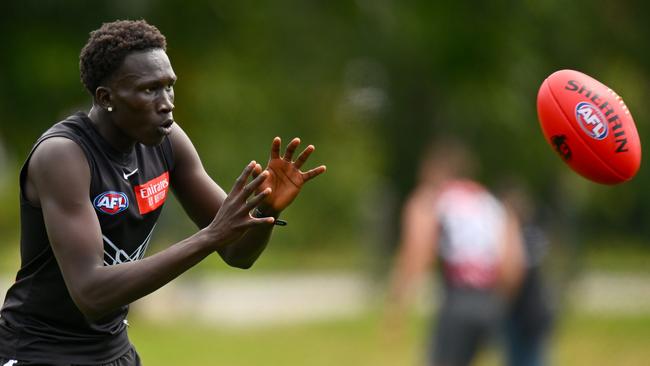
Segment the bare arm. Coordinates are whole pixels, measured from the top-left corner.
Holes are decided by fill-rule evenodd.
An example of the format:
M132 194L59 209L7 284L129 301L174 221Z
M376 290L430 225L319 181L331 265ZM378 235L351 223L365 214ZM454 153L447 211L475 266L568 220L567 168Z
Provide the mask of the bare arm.
M433 212L433 206L428 192L417 192L410 197L405 206L402 215L402 230L399 247L391 280L389 292L389 306L393 309L388 312L401 312L408 302L412 293L412 289L433 264L437 250L438 222Z
M188 214L199 227L203 227L212 221L213 217L220 209L225 193L209 176L204 169L197 152L189 139L179 126L175 126L171 136L175 159L175 171L172 177L172 186L176 195ZM324 172L326 167L322 166L303 173L299 170L314 149L310 144L293 163L292 158L295 150L300 143L300 139L294 139L288 146L284 156L280 157L280 139L276 138L272 145L271 157L267 166L264 181L257 189L258 193L268 189L269 193L258 207L266 216L277 218L282 210L288 206L298 195L304 183ZM249 228L234 244L218 249L219 253L227 264L240 268L250 268L264 250L269 240L273 226L257 226ZM252 175L257 176L262 173L262 166L257 164Z
M505 203L506 214L506 218L500 255L499 269L500 289L506 298L511 298L515 295L519 288L523 279L525 268L525 256L523 238L520 221L514 209Z
M25 193L30 201L41 206L50 243L71 296L81 311L90 319L96 319L119 307L147 295L175 278L216 250L233 242L252 226L270 226L270 220L251 218L248 212L264 198L268 191L263 192L246 202L247 198L253 193L267 176L261 175L247 186L246 182L254 169L254 164L249 164L237 181L229 195L222 200L222 210L203 230L161 252L142 260L110 266L103 266L103 246L101 230L93 206L89 199L90 171L85 156L77 144L65 138L49 138L37 148L29 162Z

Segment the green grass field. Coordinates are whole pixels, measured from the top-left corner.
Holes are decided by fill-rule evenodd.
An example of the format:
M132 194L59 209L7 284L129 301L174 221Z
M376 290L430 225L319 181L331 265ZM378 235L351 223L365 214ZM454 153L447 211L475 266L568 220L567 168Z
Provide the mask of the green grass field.
M220 329L214 325L210 327L193 322L178 324L155 325L133 318L130 334L132 341L137 347L145 365L227 365L232 366L287 365L314 366L336 365L377 366L418 365L426 330L426 322L424 318L413 317L401 337L390 337L383 333L378 316L369 315L355 319L315 323L302 325L252 329ZM570 312L562 315L553 339L550 365L588 365L631 366L646 365L650 359L650 314L629 316L584 314ZM479 365L501 365L496 350L482 354Z

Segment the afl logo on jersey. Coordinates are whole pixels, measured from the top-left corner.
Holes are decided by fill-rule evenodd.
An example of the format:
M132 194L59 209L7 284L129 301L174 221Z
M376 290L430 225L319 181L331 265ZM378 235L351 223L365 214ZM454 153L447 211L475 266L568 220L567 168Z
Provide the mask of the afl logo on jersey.
M93 204L96 209L103 213L114 215L127 209L129 205L128 198L125 193L121 192L112 191L108 191L100 194L94 199Z

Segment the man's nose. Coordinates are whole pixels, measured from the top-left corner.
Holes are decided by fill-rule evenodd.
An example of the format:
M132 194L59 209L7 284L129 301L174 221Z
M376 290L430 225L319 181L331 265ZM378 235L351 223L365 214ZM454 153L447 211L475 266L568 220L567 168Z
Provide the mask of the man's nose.
M173 97L171 97L168 93L164 93L161 99L159 106L159 111L165 113L169 113L173 111L175 107L173 103Z

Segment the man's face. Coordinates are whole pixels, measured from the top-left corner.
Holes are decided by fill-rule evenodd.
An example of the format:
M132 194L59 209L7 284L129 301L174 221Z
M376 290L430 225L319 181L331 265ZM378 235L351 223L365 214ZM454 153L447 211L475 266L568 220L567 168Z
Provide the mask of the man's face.
M128 54L119 69L114 73L109 81L111 92L111 100L113 121L118 129L131 140L151 146L161 143L164 137L170 133L173 122L174 96L173 86L176 78L166 53L161 49L155 49Z

